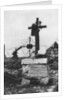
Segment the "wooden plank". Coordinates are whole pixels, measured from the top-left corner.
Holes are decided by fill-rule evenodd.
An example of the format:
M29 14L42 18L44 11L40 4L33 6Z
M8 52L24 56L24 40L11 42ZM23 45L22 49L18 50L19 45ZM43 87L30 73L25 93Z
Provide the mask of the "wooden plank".
M44 64L42 63L46 64L47 62L47 58L43 58L35 59L27 58L29 59L23 59L21 62L21 64Z

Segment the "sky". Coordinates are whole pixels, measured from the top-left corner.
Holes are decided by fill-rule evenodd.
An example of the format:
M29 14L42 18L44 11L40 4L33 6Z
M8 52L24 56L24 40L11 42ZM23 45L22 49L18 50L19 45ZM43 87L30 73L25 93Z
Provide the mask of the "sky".
M32 25L34 23L35 23L37 16L42 23L42 25L47 25L47 28L45 28L41 29L39 34L40 38L40 50L42 53L45 52L47 46L48 47L52 45L55 42L53 41L57 41L58 39L58 9L45 9L43 10L25 10L21 11L23 10L16 11L18 10L5 11L4 14L4 42L6 49L6 54L7 56L11 56L11 54L15 48L20 47L18 46L24 45L25 42L28 41L28 38L31 34L31 30L28 29L28 27ZM21 49L19 52L19 57L21 54ZM46 47L42 47L42 45L46 46ZM34 38L33 39L35 42Z

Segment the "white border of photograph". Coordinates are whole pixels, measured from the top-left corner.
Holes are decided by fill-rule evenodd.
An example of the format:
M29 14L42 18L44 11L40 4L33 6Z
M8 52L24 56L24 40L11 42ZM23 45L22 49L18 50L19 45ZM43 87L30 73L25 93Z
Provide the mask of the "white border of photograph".
M41 2L41 0L6 0L6 3L5 0L1 0L0 5L1 6L2 5L6 6L4 5L13 5L20 4L24 4L27 3L25 4L30 3L34 3ZM52 2L52 0L43 0L43 2Z
M61 72L62 72L61 68L62 70L61 66L62 68L61 61L61 5L48 5L42 6L38 5L40 6L21 6L23 7L19 6L17 7L18 6L13 7L15 6L11 7L2 7L1 10L1 79L0 77L1 81L1 98L4 99L15 99L30 98L38 97L53 96L60 96L61 94L61 82L62 84L61 79ZM37 10L42 9L58 9L58 36L59 50L59 64L58 62L59 66L59 73L58 71L59 75L58 74L59 78L58 76L59 79L58 80L60 81L58 82L59 84L59 91L57 92L52 92L40 93L36 93L22 94L16 94L8 95L4 95L4 46L3 48L4 44L4 11L17 10L35 10L39 9Z

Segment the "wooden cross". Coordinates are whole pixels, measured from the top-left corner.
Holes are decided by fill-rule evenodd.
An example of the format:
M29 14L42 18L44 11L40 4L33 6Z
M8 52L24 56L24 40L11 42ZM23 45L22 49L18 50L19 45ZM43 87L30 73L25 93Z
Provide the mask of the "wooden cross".
M46 25L42 25L41 27L41 21L39 21L39 18L36 18L36 22L34 24L33 23L31 27L28 27L28 29L31 29L31 35L34 36L35 36L35 55L39 54L38 53L39 47L40 49L39 40L39 33L40 29L48 27Z

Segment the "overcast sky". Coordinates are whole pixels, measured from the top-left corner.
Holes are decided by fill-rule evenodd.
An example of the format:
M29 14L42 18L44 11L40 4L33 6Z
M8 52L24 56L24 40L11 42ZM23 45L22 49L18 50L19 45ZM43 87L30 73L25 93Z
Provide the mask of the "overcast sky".
M42 25L47 25L47 28L42 28L44 29L40 30L39 36L40 34L40 45L44 45L48 47L52 45L54 41L58 40L58 10L56 9L46 9L44 10L31 10L21 11L23 10L19 11L5 11L4 14L4 33L5 41L6 51L9 52L9 49L11 51L17 47L21 45L23 45L26 40L30 35L31 34L31 30L28 30L28 27L32 25L32 23L35 23L37 17L39 17L39 18L42 23ZM43 50L41 46L40 49L42 49Z

